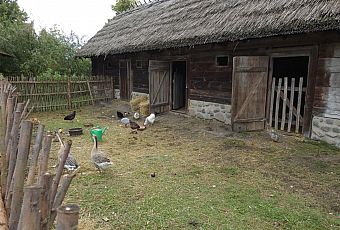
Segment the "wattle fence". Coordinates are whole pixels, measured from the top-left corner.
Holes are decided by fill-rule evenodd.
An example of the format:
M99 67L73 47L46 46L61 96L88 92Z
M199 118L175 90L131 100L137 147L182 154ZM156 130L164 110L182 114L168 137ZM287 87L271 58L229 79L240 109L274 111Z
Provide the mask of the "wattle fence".
M18 96L18 101L23 102L30 99L30 105L34 111L50 111L70 109L75 109L87 105L93 104L99 101L103 101L108 102L114 98L114 82L112 77L108 76L94 76L88 77L83 76L53 77L49 77L48 80L41 80L34 77L17 76L13 77L6 77L9 82L16 87L18 92L20 92Z

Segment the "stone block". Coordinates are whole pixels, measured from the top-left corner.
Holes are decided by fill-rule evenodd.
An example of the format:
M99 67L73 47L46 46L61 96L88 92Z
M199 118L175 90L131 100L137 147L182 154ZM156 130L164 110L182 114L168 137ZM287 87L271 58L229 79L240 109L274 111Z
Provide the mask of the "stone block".
M333 130L333 132L338 133L340 133L340 127L334 127Z
M325 132L329 132L331 129L331 128L327 126L323 126L322 125L321 130Z
M320 127L319 121L315 119L314 119L312 124L314 125L312 126L319 127Z
M224 114L220 112L219 112L215 114L214 118L219 121L224 122L225 122L226 119Z
M326 125L327 124L331 125L334 124L334 119L326 119L325 123L326 121Z

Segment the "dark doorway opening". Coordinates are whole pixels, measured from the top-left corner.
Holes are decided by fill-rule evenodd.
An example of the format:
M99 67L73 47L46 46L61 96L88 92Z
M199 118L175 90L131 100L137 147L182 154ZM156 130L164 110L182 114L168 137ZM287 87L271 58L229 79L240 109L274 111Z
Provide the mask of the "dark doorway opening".
M272 108L271 119L271 127L273 127L288 131L302 132L305 101L309 64L309 56L295 56L293 57L279 57L273 58L273 69L272 76L275 83L275 88L271 103ZM273 88L273 84L269 87Z
M172 110L185 110L186 104L186 97L187 99L186 90L186 82L187 76L186 65L186 61L176 61L172 63Z

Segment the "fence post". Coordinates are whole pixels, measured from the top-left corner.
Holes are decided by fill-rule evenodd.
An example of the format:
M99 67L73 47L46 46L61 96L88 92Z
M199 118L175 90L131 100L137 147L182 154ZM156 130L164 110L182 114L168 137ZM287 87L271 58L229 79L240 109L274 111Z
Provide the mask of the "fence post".
M24 189L24 195L22 207L21 212L18 229L23 230L28 230L39 229L40 227L40 202L41 192L42 188L38 185L33 185L35 186L26 186Z
M78 205L74 204L69 204L59 207L57 210L57 219L56 230L73 230L77 229L79 216L79 211L80 209Z
M67 88L68 104L68 109L72 109L72 103L71 88L71 79L70 75L68 75L67 80L67 85L68 83Z

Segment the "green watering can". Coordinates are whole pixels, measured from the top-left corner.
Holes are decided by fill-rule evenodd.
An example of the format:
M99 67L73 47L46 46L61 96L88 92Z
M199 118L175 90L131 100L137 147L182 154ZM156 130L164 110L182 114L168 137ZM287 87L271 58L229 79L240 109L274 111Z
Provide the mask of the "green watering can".
M93 140L92 136L95 135L96 135L99 142L103 141L102 140L102 137L105 132L107 129L107 127L102 128L98 126L95 127L90 129L90 131L92 142Z

